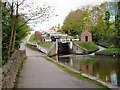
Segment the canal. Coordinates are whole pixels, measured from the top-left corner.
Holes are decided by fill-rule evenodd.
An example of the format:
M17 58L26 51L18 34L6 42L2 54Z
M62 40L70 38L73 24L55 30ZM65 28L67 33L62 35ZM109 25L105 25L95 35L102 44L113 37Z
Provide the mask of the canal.
M89 75L95 76L96 77L102 81L104 82L108 82L114 85L119 86L120 86L120 58L109 57L105 56L95 56L94 54L86 55L77 55L72 54L68 55L63 55L51 57L55 60L56 60L61 63L65 65L70 68L80 71Z

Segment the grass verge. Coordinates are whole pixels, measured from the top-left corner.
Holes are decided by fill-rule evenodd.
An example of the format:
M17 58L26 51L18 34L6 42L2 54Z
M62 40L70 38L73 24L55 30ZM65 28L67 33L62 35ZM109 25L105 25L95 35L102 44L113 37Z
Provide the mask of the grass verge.
M18 70L15 81L15 84L13 90L16 90L14 89L18 88L19 79L21 70L22 70L24 63L26 59L26 57L21 63Z
M29 41L32 42L36 42L35 38L35 34L32 34L30 37Z
M100 88L104 88L104 90L111 90L111 89L104 85L94 80L88 78L81 75L81 73L77 73L69 69L64 66L62 66L62 65L58 63L53 61L53 60L46 56L44 56L45 59L53 63L60 68L71 75L76 77L82 80L84 80L99 86Z
M115 53L116 51L116 53L120 52L120 48L108 48L108 49L100 51L101 52L111 52L109 53L114 52Z

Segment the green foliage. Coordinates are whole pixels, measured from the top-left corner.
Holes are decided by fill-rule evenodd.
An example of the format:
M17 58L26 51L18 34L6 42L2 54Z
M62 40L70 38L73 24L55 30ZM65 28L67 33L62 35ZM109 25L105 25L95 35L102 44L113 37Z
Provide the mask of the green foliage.
M120 36L115 35L117 36L114 37L114 41L113 41L116 48L120 48Z
M97 45L95 43L91 42L76 42L76 44L83 48L85 48L88 52L92 52L98 50L99 49Z
M111 12L107 11L105 13L105 20L104 18L105 22L105 30L104 34L105 32L104 39L108 37L107 36L106 34L109 29L110 25L109 18L110 20L110 13Z
M64 32L68 33L67 34L75 36L77 34L82 32L84 30L89 28L86 28L90 26L88 25L90 24L86 23L90 21L88 17L89 17L88 10L86 9L82 10L78 9L78 10L70 12L68 16L66 18L64 22L64 24L62 28Z
M85 7L74 11L71 11L67 17L65 18L62 28L64 32L69 34L75 36L79 34L84 30L87 30L91 32L93 37L93 41L100 43L106 46L106 45L109 46L114 44L117 48L120 44L120 37L116 36L118 32L119 34L120 30L120 24L119 17L120 19L120 14L117 14L115 23L114 21L110 22L110 12L108 7L108 3L104 2L106 3L102 3L101 5ZM120 10L120 9L118 10L119 12Z
M20 17L19 17L18 21L18 25L17 28L18 26L17 32L16 30L16 35L15 48L18 49L19 48L19 44L22 42L22 38L23 39L30 33L31 29L27 24L26 24L20 28L19 27L25 23L26 22L24 18Z
M13 46L9 47L11 38L12 30L14 30L15 34L14 32L15 35L13 36L16 37L15 39L15 43L14 45L14 41L12 41L12 44L16 50L19 49L19 44L20 44L22 39L29 34L30 29L28 25L23 23L26 23L24 22L26 22L24 18L20 17L20 16L16 19L17 16L15 15L13 15L12 9L14 8L6 3L0 1L2 9L2 64L4 65L7 61L9 57L8 52L9 52L9 48L10 48ZM25 24L24 25L23 27L19 28L22 24ZM10 52L11 55L13 52ZM16 29L16 33L15 31ZM13 37L12 38L13 39Z
M6 3L4 3L0 1L2 9L2 40L3 38L2 43L2 57L3 63L2 61L3 64L7 61L8 57L7 58L8 52L8 48L10 37L9 39L11 31L10 30L10 9L9 11L10 7L6 7Z
M116 31L115 40L115 46L119 48L120 48L120 0L117 5L118 8L117 13L115 17L115 27Z

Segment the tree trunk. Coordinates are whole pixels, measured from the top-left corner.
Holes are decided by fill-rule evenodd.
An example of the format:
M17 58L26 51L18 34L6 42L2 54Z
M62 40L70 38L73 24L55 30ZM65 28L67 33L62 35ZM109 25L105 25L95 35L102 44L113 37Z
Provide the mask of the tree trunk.
M11 51L14 52L15 48L16 34L16 33L18 22L18 8L19 4L18 6L18 0L17 0L17 4L16 13L15 20L14 31L13 38L13 42L12 46Z
M8 52L8 58L9 58L11 54L11 50L13 38L14 25L13 20L14 22L13 11L13 3L12 1L11 12L11 18L10 16L11 20L11 34L9 43Z

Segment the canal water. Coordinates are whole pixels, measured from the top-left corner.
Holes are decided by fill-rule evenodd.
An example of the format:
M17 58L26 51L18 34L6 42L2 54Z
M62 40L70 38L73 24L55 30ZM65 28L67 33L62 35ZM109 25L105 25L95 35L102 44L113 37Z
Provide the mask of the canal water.
M102 81L105 82L109 82L114 85L119 86L120 86L120 58L109 57L105 56L96 56L92 54L90 55L76 55L70 54L72 55L64 55L52 57L55 60L65 65L70 68L80 71L89 75L95 76L96 77Z

